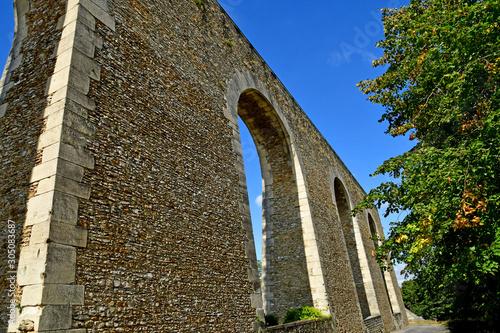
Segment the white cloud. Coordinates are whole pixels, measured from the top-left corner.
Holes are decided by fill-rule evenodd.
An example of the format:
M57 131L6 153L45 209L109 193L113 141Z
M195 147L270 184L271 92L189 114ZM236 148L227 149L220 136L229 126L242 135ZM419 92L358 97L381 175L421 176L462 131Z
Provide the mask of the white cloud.
M262 208L262 195L258 195L260 196L257 196L254 202L260 207Z

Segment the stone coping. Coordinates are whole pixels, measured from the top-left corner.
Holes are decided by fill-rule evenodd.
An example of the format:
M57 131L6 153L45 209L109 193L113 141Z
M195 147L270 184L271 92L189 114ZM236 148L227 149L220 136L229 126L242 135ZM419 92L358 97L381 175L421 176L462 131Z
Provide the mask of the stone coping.
M279 331L285 329L291 328L308 325L309 324L317 322L330 321L333 319L330 317L325 317L327 318L323 318L304 320L298 321L290 323L282 324L274 326L268 327L266 329L267 332Z

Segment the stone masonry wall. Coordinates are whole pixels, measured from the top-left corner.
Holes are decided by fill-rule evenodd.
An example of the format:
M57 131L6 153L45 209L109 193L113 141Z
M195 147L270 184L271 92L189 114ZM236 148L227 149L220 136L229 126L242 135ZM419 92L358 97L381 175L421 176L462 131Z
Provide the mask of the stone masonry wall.
M384 325L381 317L379 316L370 316L372 317L365 318L364 322L366 327L366 333L379 333L384 332Z
M139 324L145 330L174 327L180 332L207 322L221 330L223 324L231 323L242 332L249 328L254 316L247 297L253 292L247 280L243 243L245 238L238 213L237 176L232 168L234 156L230 144L230 133L223 117L225 84L236 70L252 70L265 84L295 126L294 114L300 115L300 109L272 73L216 4L205 2L200 7L191 2L148 2L132 7L127 2L109 1L111 12L116 22L116 33L104 28L99 29L105 45L95 58L102 68L101 78L90 91L90 95L97 103L95 114L89 114L98 129L88 146L95 159L95 168L83 178L92 188L90 202L81 202L80 223L89 228L89 245L78 252L77 283L86 286L86 304L74 310L75 327L115 327L126 330ZM337 317L343 327L362 325L361 319ZM346 301L355 304L355 298L331 302L345 305ZM349 279L349 270L336 268L345 274L340 280ZM216 274L212 278L204 272L212 272L214 265ZM152 251L149 257L138 246ZM239 300L230 297L245 291ZM166 312L173 314L166 320L161 314ZM106 243L112 237L114 248ZM297 271L290 265L289 275ZM152 13L163 15L159 21ZM135 261L140 263L137 268L131 267ZM235 308L241 309L238 314L233 313ZM121 286L129 286L133 293ZM201 316L197 309L205 309Z
M362 313L359 305L350 263L342 231L342 227L335 209L330 181L330 167L342 175L342 179L347 180L345 184L347 191L358 187L355 181L332 150L323 137L314 134L314 125L306 121L300 121L301 133L311 133L306 137L301 135L300 148L307 173L308 186L312 200L311 205L312 213L315 219L315 226L319 237L320 255L322 259L322 265L324 272L327 291L331 299L331 306L335 319L336 328L340 332L362 332L364 329L362 321Z
M57 25L65 9L65 4L59 1L50 2L33 0L29 7L22 1L16 2L20 16L18 20L18 30L2 80L0 103L2 107L0 114L0 159L1 163L0 192L0 228L1 232L0 277L1 300L0 305L0 332L7 332L7 312L12 298L18 304L20 300L20 290L17 289L15 298L11 296L10 285L7 278L15 275L20 249L26 245L30 237L31 227L23 229L26 213L27 200L32 197L37 185L30 183L31 172L34 166L40 163L40 154L37 150L37 144L40 134L44 131L43 112L48 101L44 90L49 76L53 73L55 62L53 54L60 36ZM9 222L15 224L15 247L16 262L12 266L7 259ZM25 31L29 25L29 34Z
M311 206L317 232L320 236L320 248L325 278L329 295L334 299L331 304L334 314L339 314L341 318L335 318L339 332L343 331L340 321L361 316L361 311L358 304L347 301L357 297L356 292L352 287L354 283L353 277L339 274L346 274L346 268L350 266L349 259L346 255L344 236L338 231L342 229L336 211L336 206L333 200L333 179L331 184L325 180L336 177L342 180L351 200L353 206L360 202L365 193L360 186L325 140L315 129L314 125L309 122L301 122L300 133L309 133L307 140L297 142L304 144L300 149L307 173L308 186L312 199ZM359 223L371 274L376 291L378 306L387 331L395 330L388 298L384 286L383 278L376 262L371 254L373 249L373 243L370 239L369 228L366 217L360 213L357 217ZM378 230L383 230L378 215L374 210L372 214L376 222ZM331 283L343 279L344 283L340 284ZM329 172L328 168L333 171L334 176ZM362 331L361 327L355 329Z
M327 319L308 320L286 324L270 327L266 329L266 332L271 333L271 332L278 333L284 332L293 333L334 333L335 331L331 318L325 318Z
M262 131L260 148L268 153L268 186L269 220L272 224L268 262L269 310L281 315L288 308L318 303L318 290L324 290L324 298L338 332L362 332L365 328L341 223L336 212L331 184L331 169L342 181L354 205L365 193L300 107L215 0L204 0L198 5L193 0L72 0L51 3L32 0L27 17L28 34L22 41L23 62L11 72L10 82L15 82L0 103L5 114L0 119L3 170L7 176L0 179L0 224L15 220L17 246L55 246L52 233L44 240L31 235L31 227L24 226L27 200L37 193L37 181L30 182L31 171L49 152L37 151L47 118L43 109L53 106L46 89L49 78L53 89L61 84L53 74L55 62L64 59L56 50L61 38L62 21L69 22L75 17L61 14L69 8L78 8L77 25L81 23L74 47L92 70L81 77L86 84L78 85L79 71L72 71L69 79L81 101L61 106L68 115L78 111L86 127L78 127L79 121L63 120L79 134L61 139L78 148L79 156L90 156L93 162L79 162L78 187L88 190L71 199L77 231L89 233L85 242L71 240L67 248L75 251L74 273L62 287L85 292L77 295L42 296L53 301L55 311L69 311L69 321L34 324L74 333L102 332L251 332L257 329L255 315L262 315L258 300L261 286L255 282L255 249L249 249L251 236L243 222L247 217L244 213L234 129L226 114L228 85L237 73L250 73L273 100L241 99L240 109L249 109L241 118L257 131ZM381 289L383 278L373 259L368 258L380 312L387 331L394 328L387 295ZM365 216L358 219L366 253L373 248ZM268 125L261 113L272 105L280 110L279 119L270 111ZM62 226L53 220L66 208L60 204L55 212L47 212L51 225ZM56 181L53 192L72 191ZM31 297L29 305L43 307L45 303ZM52 277L45 276L40 288L48 288ZM305 236L305 220L312 221L312 230ZM25 259L22 266L29 270L29 260ZM5 328L5 312L0 313ZM32 295L24 293L23 302ZM10 300L2 298L3 306Z
M229 128L220 113L224 101L217 71L203 63L222 57L218 48L210 49L197 25L222 24L222 17L209 13L204 14L193 2L147 2L133 7L127 2L109 2L116 22L116 33L101 26L98 30L104 41L104 48L95 58L102 67L101 81L91 88L90 96L97 101L96 111L88 115L99 129L87 147L96 160L94 169L85 175L84 180L93 187L90 201L81 203L80 223L89 229L89 245L78 253L77 282L86 286L86 305L74 309L74 327L94 328L98 331L165 331L188 332L206 327L206 331L250 331L255 314L250 305L251 286L248 280L244 243L245 237L238 209L238 178L234 171ZM166 13L157 21L152 13ZM225 53L230 46L221 45Z

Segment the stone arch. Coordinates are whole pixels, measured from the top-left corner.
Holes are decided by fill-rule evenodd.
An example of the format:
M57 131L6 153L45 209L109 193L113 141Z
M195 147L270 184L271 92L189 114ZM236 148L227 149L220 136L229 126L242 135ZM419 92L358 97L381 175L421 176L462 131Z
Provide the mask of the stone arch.
M224 111L233 132L233 147L236 154L236 167L240 176L240 189L243 204L240 210L243 218L242 222L248 238L247 253L250 265L249 270L249 277L254 286L253 305L259 314L272 313L282 317L288 308L307 305L316 307L328 311L328 302L317 244L317 239L310 212L308 191L305 185L302 162L296 148L294 136L280 108L262 83L256 77L249 73L236 72L230 81L226 95L227 107ZM263 181L263 278L261 289L258 277L255 250L248 200L238 121L238 116L242 119L253 137L259 156Z
M391 273L387 271L381 269L381 273L382 273L385 290L388 298L391 311L393 314L400 313L400 309L396 294L396 290L395 290L393 281ZM378 248L379 244L379 240L378 240L383 233L379 232L376 224L373 218L371 213L368 212L368 221L371 235L373 239L374 247Z
M28 28L26 22L26 14L28 13L30 6L30 0L14 0L14 17L15 21L14 34L14 39L0 82L0 118L5 114L8 105L3 103L7 92L14 84L10 80L12 72L20 65L22 58L21 50L22 42L27 35Z
M263 276L262 280L264 308L267 312L275 313L282 316L287 309L307 305L312 307L312 301L305 257L303 236L301 231L298 207L298 197L297 188L294 182L290 151L288 147L289 135L284 131L278 118L264 97L257 90L249 89L242 92L238 102L238 114L248 128L255 142L259 156L263 181Z
M349 216L352 208L352 203L348 193L344 184L339 177L334 177L333 184L334 201L337 208L337 213L340 220L354 280L362 315L365 318L379 315L380 313L374 285L369 267L367 254L365 248L363 238L357 218Z

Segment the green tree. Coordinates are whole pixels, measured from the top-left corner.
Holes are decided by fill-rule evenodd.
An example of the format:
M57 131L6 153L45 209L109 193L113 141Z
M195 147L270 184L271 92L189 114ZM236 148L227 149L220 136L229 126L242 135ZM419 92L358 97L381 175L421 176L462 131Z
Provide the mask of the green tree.
M500 1L430 0L411 0L410 4L400 9L383 9L384 39L377 44L385 52L381 58L373 62L374 67L383 66L387 72L376 78L360 82L359 87L372 103L381 104L385 110L380 120L389 122L387 132L393 136L407 135L417 143L410 151L386 161L373 174L387 174L396 179L382 184L368 194L354 212L374 206L387 205L386 216L391 213L404 211L409 212L403 220L393 223L388 237L377 250L377 259L383 264L389 255L393 261L406 263L406 270L415 275L422 285L435 290L464 285L472 293L480 289L483 294L470 297L476 310L498 324L500 313L500 281L498 272L500 261L500 75Z
M455 310L454 305L455 295L452 290L446 288L436 289L426 288L426 286L420 284L418 280L414 279L402 282L401 291L403 300L406 307L414 313L426 319L433 319L446 320L454 317L451 311ZM434 292L431 295L428 291Z
M411 280L403 281L401 288L401 292L404 303L407 308L411 311L419 316L422 316L422 312L419 308L418 305L421 303L422 299L421 295L420 295L418 286L415 280Z

